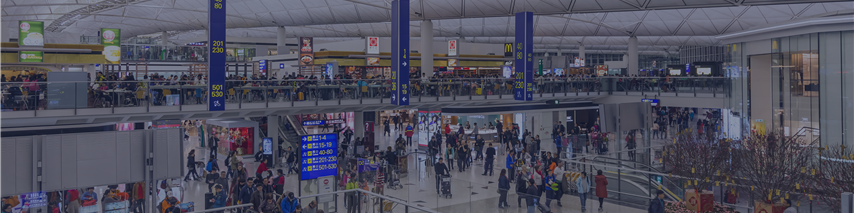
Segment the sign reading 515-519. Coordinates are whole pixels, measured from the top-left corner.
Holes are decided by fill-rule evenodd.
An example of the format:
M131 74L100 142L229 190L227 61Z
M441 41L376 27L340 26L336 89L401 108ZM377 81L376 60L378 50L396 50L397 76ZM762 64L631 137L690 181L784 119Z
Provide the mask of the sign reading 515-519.
M225 83L225 62L226 56L224 51L225 47L226 0L209 0L209 34L208 43L209 55L208 66L209 70L208 77L208 105L209 111L221 111L225 109L224 87Z

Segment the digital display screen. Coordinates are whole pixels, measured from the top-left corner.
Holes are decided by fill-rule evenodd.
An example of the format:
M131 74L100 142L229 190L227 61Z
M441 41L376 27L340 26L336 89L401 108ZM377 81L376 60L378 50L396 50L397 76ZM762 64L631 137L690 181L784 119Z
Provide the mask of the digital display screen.
M669 72L670 75L672 75L676 76L681 75L682 70L680 69L670 69Z
M307 135L301 137L301 180L307 180L325 176L336 176L337 172L337 142L338 144L337 134L319 134L317 135Z
M697 67L696 70L698 75L711 75L711 68L707 67Z
M273 145L272 138L262 138L262 144L263 154L268 155L273 155L272 150Z

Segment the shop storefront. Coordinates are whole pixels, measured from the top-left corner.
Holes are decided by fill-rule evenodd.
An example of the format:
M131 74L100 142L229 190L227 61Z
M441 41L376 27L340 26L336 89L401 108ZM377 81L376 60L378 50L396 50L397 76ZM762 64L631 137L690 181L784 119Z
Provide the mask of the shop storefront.
M312 134L331 133L349 128L351 131L355 131L354 122L354 112L339 112L337 113L307 114L299 115L299 121L305 129L307 133Z
M599 116L599 109L584 109L580 110L566 110L566 127L570 129L575 128L576 133L584 134L589 133L594 126L598 124Z
M223 155L228 155L229 152L236 152L237 155L252 155L258 148L255 142L259 140L257 137L259 126L258 122L238 119L228 120L212 120L206 120L206 130L209 129L211 134L211 138L213 142L217 142L217 153Z

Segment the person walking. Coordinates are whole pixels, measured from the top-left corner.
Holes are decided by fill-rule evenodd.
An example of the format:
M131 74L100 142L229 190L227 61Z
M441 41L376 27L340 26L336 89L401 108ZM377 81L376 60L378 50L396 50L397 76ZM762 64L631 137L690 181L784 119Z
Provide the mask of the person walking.
M389 119L387 119L383 121L384 129L383 136L390 136L390 128Z
M225 207L227 198L227 196L223 189L223 185L217 185L215 188L215 197L210 200L210 202L214 203L212 208L218 208Z
M282 212L283 213L291 213L295 212L299 205L299 201L295 198L295 196L293 192L289 192L286 198L281 201L280 205Z
M599 212L603 211L603 204L604 198L608 198L607 190L608 180L607 182L607 177L604 176L602 170L598 170L596 177L595 175L596 190L596 194L598 198L599 204Z
M589 178L588 177L586 172L582 172L580 177L577 178L576 183L576 187L578 190L578 194L580 199L581 207L581 211L584 212L586 211L586 204L587 196L591 189L591 183Z
M256 170L256 178L261 179L262 179L262 173L268 170L267 165L267 160L265 159L263 159Z
M294 164L294 163L296 159L296 153L293 151L291 146L289 146L287 151L286 153L287 157L286 160L287 172L287 176L289 176L294 173L295 173L299 174L299 170Z
M514 166L516 163L514 156L515 151L510 151L507 156L506 159L506 168L510 173L515 175L516 173L514 167ZM517 184L519 184L518 182ZM522 185L524 185L523 183Z
M212 169L210 173L206 175L206 180L205 180L208 184L208 190L209 192L213 192L213 187L216 183L216 181L219 177L219 175L217 173L218 170L214 169Z
M651 201L648 209L648 213L664 213L665 205L665 203L663 199L664 197L664 192L661 190L657 190L657 194L656 198ZM790 212L786 212L784 213L788 213ZM797 212L793 212L791 213L795 213Z
M784 211L783 213L798 213L797 207L793 205L792 201L789 199L787 199L785 200L788 206ZM661 195L659 197L663 198L663 191ZM663 207L662 208L663 210Z
M496 153L496 151L492 143L489 143L489 147L486 150L486 156L484 164L484 173L481 175L487 175L487 173L491 176L495 173L493 168L494 164L494 157Z
M528 176L520 171L518 174L515 174L516 178L515 183L516 181L516 192L518 196L517 199L517 204L521 209L522 207L521 202L527 190L527 181L526 176Z
M504 208L508 206L509 206L507 202L507 194L510 189L509 179L507 177L507 171L506 169L502 169L499 178L498 182L499 204L499 208L503 209Z
M447 146L444 157L449 160L448 161L449 169L452 170L454 169L454 164L453 160L455 157L455 149L457 149L450 144L447 144Z
M536 205L538 201L537 200L538 196L537 195L539 190L537 186L536 185L535 180L529 180L528 183L529 184L526 190L526 192L525 196L527 197L526 201L527 209L527 213L535 213Z
M406 138L407 144L408 146L412 146L412 137L414 133L414 130L410 123L408 124L405 131Z
M198 174L196 170L195 153L195 149L192 149L188 155L187 160L188 173L185 177L184 181L189 181L190 177L193 177L193 180L197 180L201 178L199 174Z
M227 167L227 177L231 177L231 178L235 177L235 176L234 172L237 170L238 164L240 160L235 156L235 152L230 152L228 158L227 156L225 160L225 164Z
M449 175L449 171L448 169L443 162L443 158L439 158L437 163L434 166L436 177L436 185L437 193L441 193L440 188L441 178L444 176Z

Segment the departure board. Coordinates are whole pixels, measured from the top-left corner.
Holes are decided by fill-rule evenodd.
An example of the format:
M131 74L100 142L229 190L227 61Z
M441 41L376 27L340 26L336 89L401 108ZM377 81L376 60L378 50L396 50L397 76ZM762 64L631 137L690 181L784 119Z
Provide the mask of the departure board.
M307 135L301 137L301 180L307 180L325 176L337 176L337 134L320 134L318 135Z

